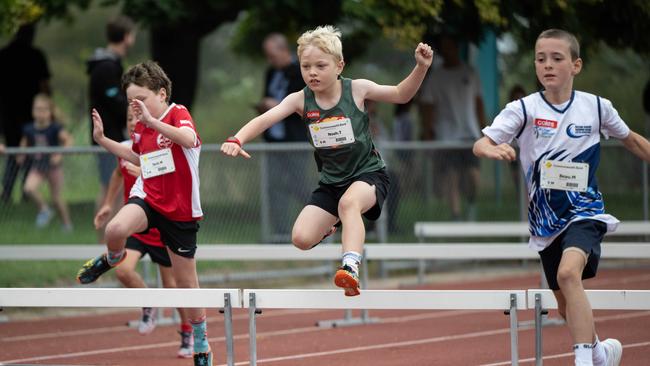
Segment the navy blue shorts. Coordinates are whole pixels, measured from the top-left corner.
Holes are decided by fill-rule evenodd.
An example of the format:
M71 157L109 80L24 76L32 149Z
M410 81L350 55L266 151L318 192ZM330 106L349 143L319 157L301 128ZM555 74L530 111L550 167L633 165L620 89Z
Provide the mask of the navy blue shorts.
M555 290L560 289L557 279L557 274L562 256L565 249L572 247L582 249L587 255L587 263L582 274L582 280L595 277L597 270L601 253L601 243L603 238L607 231L607 225L601 221L586 219L571 223L546 249L539 252L547 281L550 289Z

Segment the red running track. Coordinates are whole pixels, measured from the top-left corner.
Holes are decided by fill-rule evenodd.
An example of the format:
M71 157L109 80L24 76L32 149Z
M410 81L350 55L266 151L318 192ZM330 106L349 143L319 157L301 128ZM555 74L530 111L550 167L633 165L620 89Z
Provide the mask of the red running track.
M376 324L323 330L313 325L318 321L342 318L342 311L296 310L268 310L258 317L258 365L299 365L323 366L328 365L382 366L387 365L510 365L509 320L501 312L489 311L371 311L370 316L381 320ZM0 364L93 365L191 365L192 361L175 358L179 338L173 326L158 327L150 336L140 336L135 330L124 325L127 321L139 317L139 311L122 311L117 313L7 322L0 325ZM616 337L624 344L623 366L644 366L650 364L650 311L597 311L595 315L596 325L601 338ZM602 269L597 278L586 282L586 287L592 289L650 289L650 272L646 269ZM539 277L535 272L480 281L451 282L418 288L443 289L524 289L538 287ZM544 328L544 366L572 365L571 343L566 326L552 326ZM236 310L234 314L235 358L237 365L248 365L248 319L246 310ZM222 316L213 309L209 314L210 343L215 353L215 365L225 364L225 348ZM522 326L519 330L520 365L534 365L534 328ZM533 317L532 311L519 312L519 321L530 321Z

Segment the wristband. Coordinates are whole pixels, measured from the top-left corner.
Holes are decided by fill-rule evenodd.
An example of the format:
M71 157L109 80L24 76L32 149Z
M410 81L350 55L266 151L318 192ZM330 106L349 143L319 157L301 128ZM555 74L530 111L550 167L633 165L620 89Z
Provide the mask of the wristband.
M241 148L242 146L241 141L237 138L233 136L226 138L225 142L231 143L235 143L236 144Z

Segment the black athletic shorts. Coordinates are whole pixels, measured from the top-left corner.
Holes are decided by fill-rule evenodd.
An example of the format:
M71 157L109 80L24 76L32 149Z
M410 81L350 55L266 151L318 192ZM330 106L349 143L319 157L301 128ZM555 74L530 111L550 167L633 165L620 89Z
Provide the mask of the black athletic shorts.
M539 252L547 281L550 289L555 290L560 289L557 279L557 275L560 263L563 253L566 248L579 248L587 254L587 263L582 274L582 279L586 279L595 277L597 270L601 253L601 242L607 231L607 225L601 221L586 219L571 223L546 249Z
M189 221L187 222L170 220L149 206L143 199L137 197L133 197L128 200L127 204L135 204L141 207L144 211L146 215L148 223L148 228L142 233L146 233L150 228L154 227L159 230L162 242L174 253L185 258L194 258L196 250L197 236L199 225L197 221Z
M339 217L338 212L338 204L341 198L347 190L354 182L359 181L365 182L375 187L376 200L376 204L363 215L370 220L377 220L381 214L383 203L388 194L390 186L390 180L385 169L372 172L364 173L339 185L334 185L319 183L319 187L313 191L310 199L307 205L313 205L321 208L336 217Z
M170 267L172 266L170 258L168 253L166 247L164 247L149 245L130 235L126 242L126 248L140 252L143 257L148 254L153 262L161 266L166 267Z

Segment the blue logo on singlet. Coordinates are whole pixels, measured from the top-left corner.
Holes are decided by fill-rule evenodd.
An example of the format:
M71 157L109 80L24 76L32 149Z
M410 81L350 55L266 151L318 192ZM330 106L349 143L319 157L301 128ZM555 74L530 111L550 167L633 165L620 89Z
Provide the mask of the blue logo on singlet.
M579 138L587 136L591 134L591 126L589 125L584 126L580 126L573 124L569 124L566 129L566 132L569 137L574 138Z

